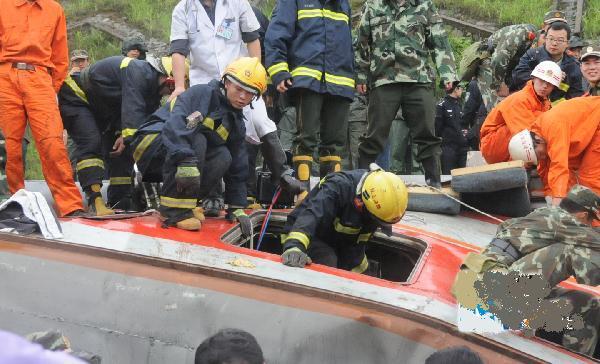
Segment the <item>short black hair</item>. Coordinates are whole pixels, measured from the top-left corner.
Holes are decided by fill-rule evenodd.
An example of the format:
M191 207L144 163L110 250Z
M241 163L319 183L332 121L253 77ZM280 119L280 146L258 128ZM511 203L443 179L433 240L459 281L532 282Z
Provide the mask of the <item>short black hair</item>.
M587 212L592 214L594 213L590 210L581 205L580 204L573 201L568 198L563 198L560 203L559 207L568 212L574 214L572 213Z
M264 364L264 359L262 349L253 335L245 331L237 329L227 328L221 330L214 335L206 339L198 346L195 356L195 364Z
M556 21L556 22L551 23L549 29L557 31L562 30L566 30L567 34L567 40L569 40L571 35L571 30L569 25L565 22L560 21Z
M451 347L439 350L431 355L426 359L425 364L484 364L482 358L475 352L469 348L465 346L457 346L455 347Z

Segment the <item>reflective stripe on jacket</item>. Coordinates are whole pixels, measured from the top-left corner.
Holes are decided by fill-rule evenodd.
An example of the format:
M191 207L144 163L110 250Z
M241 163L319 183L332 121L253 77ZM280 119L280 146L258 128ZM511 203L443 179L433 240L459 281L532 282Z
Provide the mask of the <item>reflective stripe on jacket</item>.
M265 39L266 67L275 85L286 79L293 78L293 88L306 88L319 93L327 93L352 99L355 85L354 77L350 6L347 0L309 0L305 1L291 0L279 0L273 14Z

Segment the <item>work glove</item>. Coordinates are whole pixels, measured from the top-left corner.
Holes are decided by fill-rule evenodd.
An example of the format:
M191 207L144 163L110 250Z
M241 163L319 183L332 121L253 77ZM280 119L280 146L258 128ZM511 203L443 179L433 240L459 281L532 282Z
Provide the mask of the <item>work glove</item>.
M313 263L311 259L304 251L297 247L293 247L286 250L281 256L283 264L292 267L296 267L303 268L305 265Z
M247 238L251 237L253 232L252 225L251 221L248 215L241 209L227 209L226 219L232 222L237 221L240 225L241 232L243 237Z
M175 174L175 180L176 184L177 192L186 195L196 197L198 193L201 184L200 173L198 169L197 164L195 160L188 160L183 162L178 165L177 170Z
M293 170L289 169L281 176L280 183L281 188L286 191L293 194L293 195L297 195L301 193L306 191L305 184L300 181L296 179L293 175Z

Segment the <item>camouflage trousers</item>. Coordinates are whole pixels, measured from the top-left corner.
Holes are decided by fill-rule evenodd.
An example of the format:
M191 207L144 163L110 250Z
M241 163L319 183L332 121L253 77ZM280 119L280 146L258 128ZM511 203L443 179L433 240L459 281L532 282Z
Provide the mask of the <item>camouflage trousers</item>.
M495 315L511 329L523 329L523 324L528 331L543 328L547 331L563 332L562 342L564 346L574 351L593 356L597 344L600 327L600 299L584 291L563 288L555 286L573 274L584 282L588 282L588 278L598 277L600 267L599 254L588 249L560 244L553 244L521 258L511 264L506 255L485 250L483 254L468 253L451 290L463 307L472 308L479 304ZM590 284L598 284L591 279Z
M490 63L490 59L484 59L480 65L478 70L477 81L482 96L483 102L486 108L488 113L498 102L498 98L496 92L496 88L493 81L494 80Z

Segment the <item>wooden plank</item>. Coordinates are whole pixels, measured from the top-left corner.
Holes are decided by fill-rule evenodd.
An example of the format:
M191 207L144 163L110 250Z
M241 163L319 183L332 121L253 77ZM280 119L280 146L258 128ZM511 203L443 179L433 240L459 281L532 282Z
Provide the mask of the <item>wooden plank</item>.
M412 194L432 194L441 195L441 193L430 189L430 188L426 187L416 186L410 186L406 188L408 189L409 195ZM456 198L460 197L459 196L459 193L453 190L452 188L448 187L443 187L442 190L443 192Z
M472 167L460 168L451 170L451 174L454 178L454 176L459 176L469 174L488 172L493 171L512 168L524 168L524 162L520 160L517 161L511 161Z

